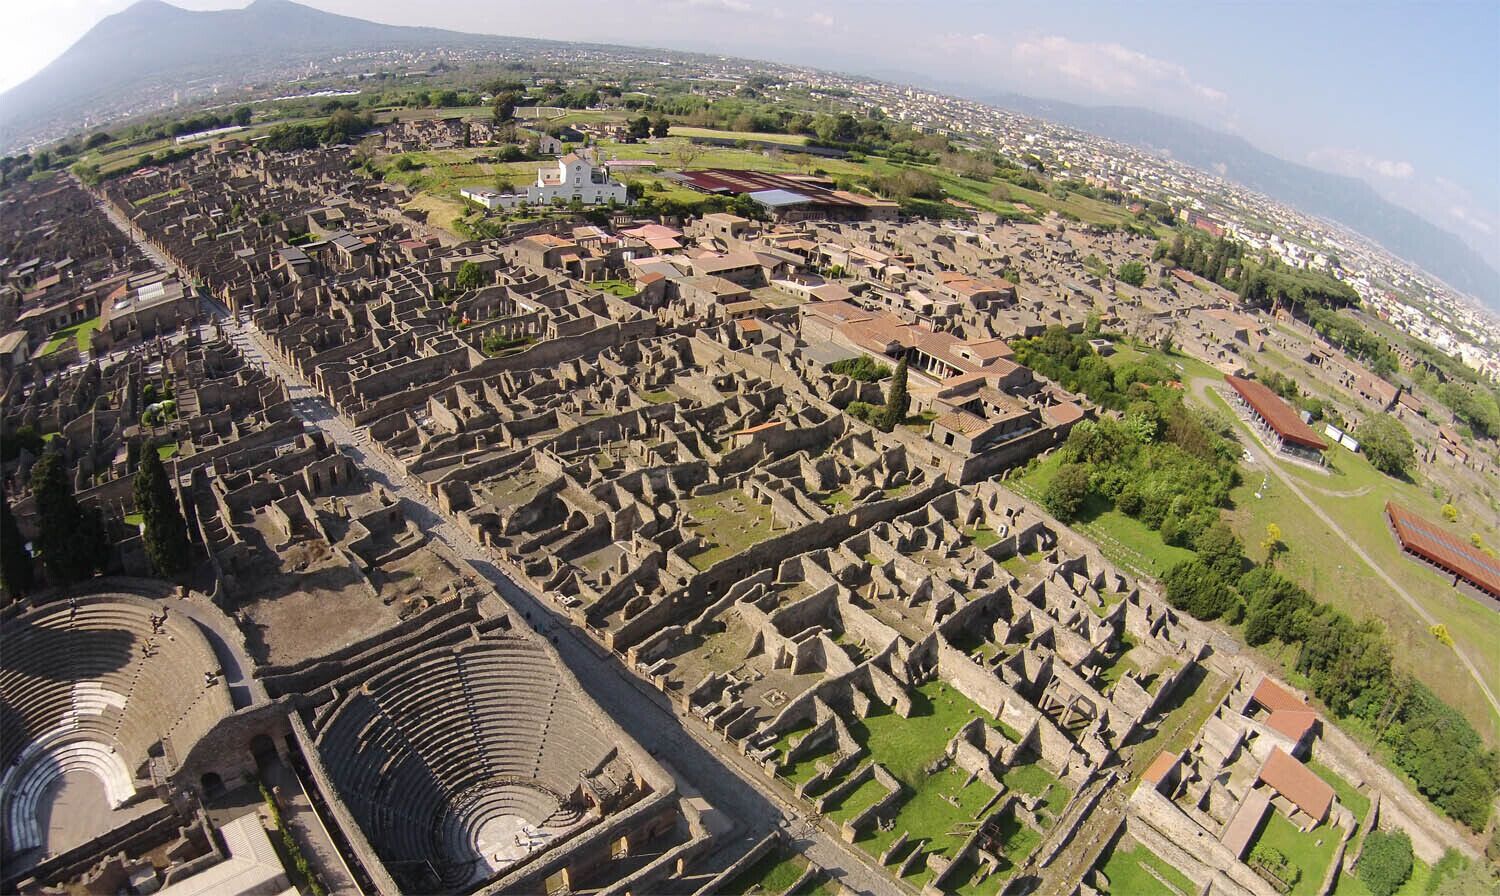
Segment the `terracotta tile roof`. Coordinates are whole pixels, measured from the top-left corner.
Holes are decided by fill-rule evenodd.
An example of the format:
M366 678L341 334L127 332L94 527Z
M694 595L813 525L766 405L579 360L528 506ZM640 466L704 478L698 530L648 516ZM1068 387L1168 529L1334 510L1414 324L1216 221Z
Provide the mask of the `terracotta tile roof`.
M1317 821L1323 821L1334 798L1333 788L1305 766L1279 747L1274 747L1259 773L1259 779Z
M1326 450L1328 446L1300 417L1292 408L1266 386L1258 382L1231 375L1224 378L1231 386L1284 441L1320 451Z
M1143 781L1153 787L1159 784L1179 761L1179 755L1166 751L1161 751L1153 760L1146 770L1143 776Z
M966 435L971 435L982 432L992 426L987 421L967 411L957 410L939 416L933 421L933 425Z
M1464 579L1477 588L1494 597L1500 597L1500 562L1447 531L1439 524L1419 516L1393 502L1387 502L1386 512L1402 548Z
M1268 675L1263 675L1251 696L1252 700L1269 711L1274 712L1279 710L1290 711L1311 711L1311 706L1302 699Z

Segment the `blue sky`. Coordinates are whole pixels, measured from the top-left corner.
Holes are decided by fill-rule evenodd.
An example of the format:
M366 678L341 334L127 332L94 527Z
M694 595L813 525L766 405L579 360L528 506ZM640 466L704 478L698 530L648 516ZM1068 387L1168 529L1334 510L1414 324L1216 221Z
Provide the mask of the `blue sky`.
M1364 178L1387 197L1417 210L1500 263L1500 2L1436 3L1007 2L964 0L578 0L563 4L510 0L304 0L325 10L398 24L421 24L473 31L714 51L922 81L1082 102L1138 105L1191 118L1238 135L1285 158ZM129 0L52 0L44 15L24 16L0 38L0 87L9 87L39 68L102 16L127 6ZM244 4L230 0L172 0L195 9Z

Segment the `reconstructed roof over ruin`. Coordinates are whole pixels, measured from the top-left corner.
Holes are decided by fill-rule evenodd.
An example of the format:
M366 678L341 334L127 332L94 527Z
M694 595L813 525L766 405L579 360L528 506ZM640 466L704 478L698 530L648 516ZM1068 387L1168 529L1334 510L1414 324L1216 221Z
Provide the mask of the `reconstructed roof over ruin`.
M1224 378L1231 386L1284 441L1319 451L1327 450L1328 444L1303 421L1295 411L1266 386L1258 382L1231 375Z
M1274 747L1259 773L1259 779L1311 817L1320 821L1325 818L1334 797L1333 788L1303 764L1279 747Z
M1439 524L1426 519L1392 502L1386 504L1386 513L1403 548L1456 575L1493 597L1500 597L1500 562L1447 531Z

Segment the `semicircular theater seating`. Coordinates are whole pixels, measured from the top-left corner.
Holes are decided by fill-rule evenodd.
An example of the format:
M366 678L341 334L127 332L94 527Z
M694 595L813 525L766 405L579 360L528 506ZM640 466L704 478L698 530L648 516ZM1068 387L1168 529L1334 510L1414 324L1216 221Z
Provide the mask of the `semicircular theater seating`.
M313 723L320 758L344 801L391 872L409 879L430 869L448 886L471 881L481 860L478 833L496 818L513 817L534 828L558 832L583 818L583 808L570 800L582 782L610 759L614 748L585 700L564 682L550 655L530 638L493 633L467 643L417 654L371 676L360 689L347 694Z
M36 821L39 802L53 781L72 771L90 772L102 782L110 805L117 807L133 799L147 763L160 744L178 757L185 755L203 734L233 709L230 697L222 684L206 684L203 673L219 668L212 648L191 620L172 614L152 625L162 606L156 601L129 594L100 594L47 604L0 623L0 788L0 813L11 850L18 852L43 846L45 837Z

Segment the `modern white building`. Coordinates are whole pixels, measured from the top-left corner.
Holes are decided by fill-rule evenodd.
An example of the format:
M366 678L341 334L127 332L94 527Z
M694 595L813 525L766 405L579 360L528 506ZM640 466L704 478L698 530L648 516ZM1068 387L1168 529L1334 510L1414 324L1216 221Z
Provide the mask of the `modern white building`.
M623 206L627 201L626 185L610 178L608 171L602 166L595 166L589 158L576 153L569 153L558 160L555 168L539 168L536 182L527 186L525 192L499 192L478 188L465 188L460 191L462 196L489 209L514 207L524 201L531 205L551 205L554 201L566 204L576 199L586 205L608 204L612 199Z
M527 187L527 201L532 204L551 204L555 199L567 203L577 198L585 204L604 204L613 199L622 204L626 202L626 185L610 179L607 169L594 166L591 160L577 153L569 153L559 159L555 170L539 168L537 181Z
M503 199L504 195L493 189L464 187L459 191L462 198L482 206L488 210L493 210L504 206Z

